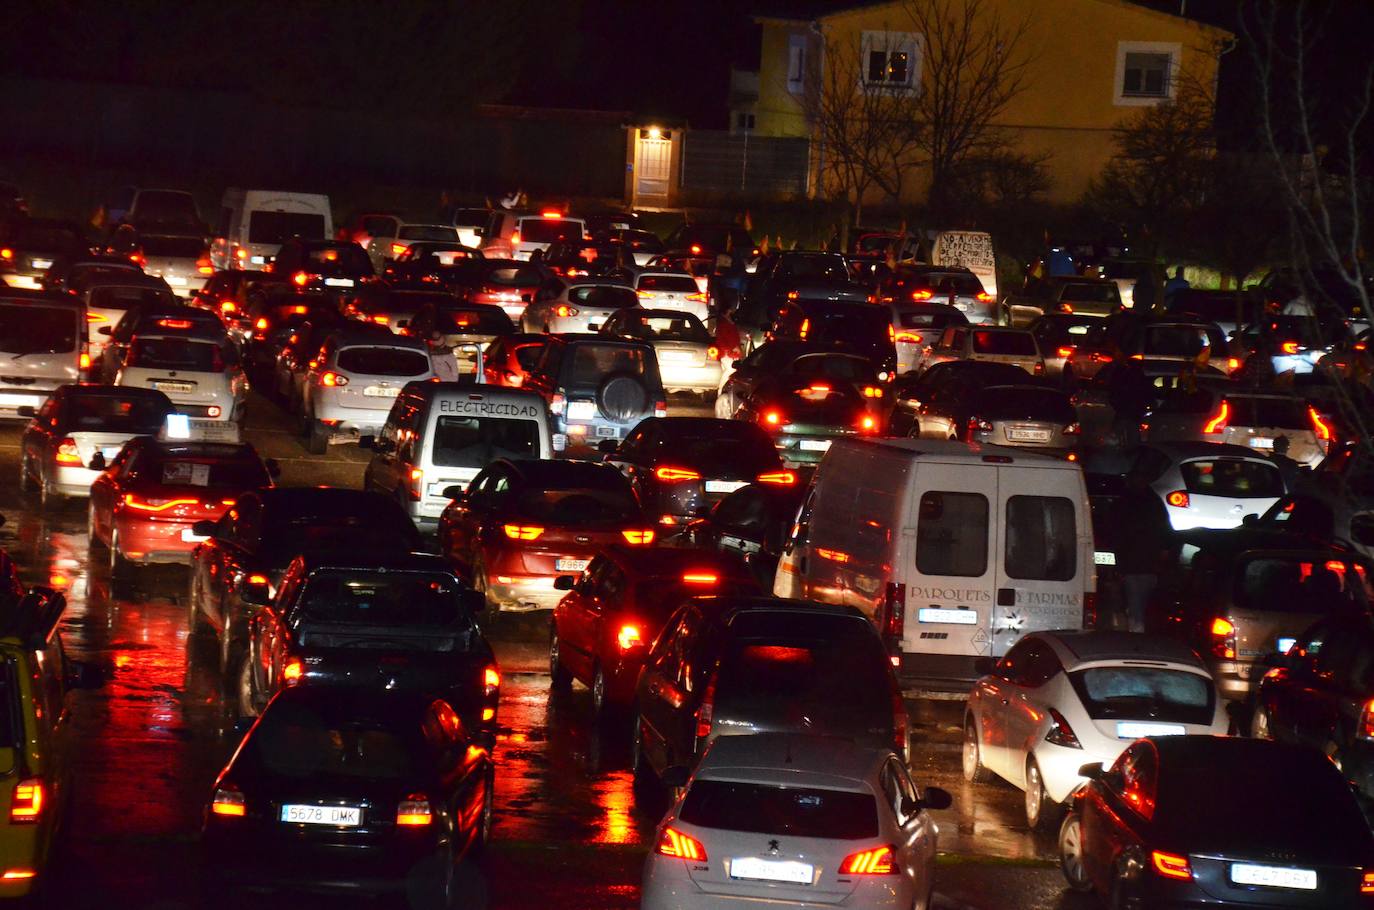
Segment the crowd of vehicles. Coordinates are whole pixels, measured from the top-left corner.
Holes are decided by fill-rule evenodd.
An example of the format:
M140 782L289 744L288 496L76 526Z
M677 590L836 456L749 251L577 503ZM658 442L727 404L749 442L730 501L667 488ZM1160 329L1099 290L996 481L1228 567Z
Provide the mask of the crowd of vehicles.
M517 614L546 617L551 688L588 687L598 721L629 736L637 781L673 795L644 870L644 907L714 906L719 898L929 908L942 791L912 781L905 685L967 693L961 764L970 783L995 775L1024 792L1029 827L1055 826L1068 885L1136 901L1242 901L1255 893L1343 907L1374 891L1370 833L1303 840L1260 818L1241 840L1185 812L1201 799L1187 774L1206 762L1242 763L1253 788L1308 773L1341 826L1359 811L1341 776L1374 799L1370 663L1374 520L1357 507L1337 514L1321 491L1360 484L1358 416L1333 405L1329 380L1365 354L1350 322L1186 296L1181 308L1136 309L1116 276L1042 279L1000 300L973 268L816 251L762 251L739 225L688 224L664 240L611 217L503 209L438 225L364 213L335 233L327 198L229 189L211 235L183 193L143 189L107 202L108 244L86 249L78 229L39 221L8 229L0 305L0 418L24 419L18 485L41 509L85 499L91 552L121 585L148 563L186 563L191 640L211 654L243 738L207 798L203 841L229 882L395 891L424 866L446 890L492 835L501 672L487 637ZM242 439L250 382L293 416L308 454L351 443L371 453L359 489L279 487L280 467ZM15 763L10 825L42 821L29 840L0 843L1 894L42 881L60 777L28 735L34 757ZM0 653L15 666L55 647L60 594L13 585L0 593ZM1158 512L1168 563L1124 566L1135 512ZM1121 629L1124 580L1155 575L1143 631ZM674 393L708 399L714 416L668 416ZM98 674L77 667L57 687L92 684ZM21 706L29 671L8 677Z

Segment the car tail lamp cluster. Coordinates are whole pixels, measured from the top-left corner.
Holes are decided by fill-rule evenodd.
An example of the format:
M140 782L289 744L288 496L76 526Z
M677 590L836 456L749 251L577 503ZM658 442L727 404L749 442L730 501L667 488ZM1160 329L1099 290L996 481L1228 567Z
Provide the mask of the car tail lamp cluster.
M198 258L196 264L197 272L202 275L212 275L214 270L213 265L208 253Z
M1168 879L1183 880L1192 880L1192 871L1188 856L1174 854L1161 851L1151 851L1151 864L1156 874Z
M716 688L716 679L713 674L709 682L702 701L698 709L696 716L695 732L698 748L703 745L703 741L711 735L713 726L714 700Z
M1236 630L1234 624L1228 619L1224 617L1216 617L1210 626L1211 648L1212 653L1219 657L1226 659L1235 659L1237 652Z
M932 299L934 295L933 291L929 289L918 289L911 292L911 299L914 301L927 301Z
M1227 427L1230 414L1229 401L1223 399L1217 413L1204 424L1203 431L1204 434L1212 434L1221 432Z
M906 343L919 344L923 342L923 335L913 332L900 331L896 333L894 340L897 343Z
M874 434L878 432L878 419L872 415L864 414L857 419L856 424L856 428L862 434Z
M851 854L844 859L837 870L841 875L878 875L897 874L899 870L895 863L895 848L889 844L879 847Z
M1055 709L1049 708L1048 712L1051 722L1051 726L1045 737L1046 742L1068 748L1082 749L1082 745L1065 717Z
M980 292L975 295L975 299L983 303L990 303L995 301L994 295L986 292Z
M143 498L129 492L124 496L123 505L128 508L145 512L163 512L180 505L198 505L198 500L191 498L169 499Z
M82 461L75 442L72 438L68 437L60 441L56 452L55 459L56 463L60 465L81 465Z
M776 427L780 426L785 423L785 418L781 411L774 409L770 409L763 412L761 416L761 422L767 426Z
M641 630L637 625L628 623L621 626L617 634L617 643L621 651L628 651L645 643L644 642Z
M665 400L657 400L654 404L654 416L658 418L666 417L668 413L667 408L667 404Z
M1314 431L1317 435L1319 440L1325 442L1331 442L1333 435L1330 427L1312 405L1308 405L1308 412Z
M1358 738L1366 740L1374 740L1374 699L1366 701L1361 711L1358 722L1357 731Z
M245 799L241 791L234 786L223 786L216 789L211 804L211 814L230 817L243 817L246 813Z
M1295 355L1299 353L1300 347L1297 342L1289 341L1287 342L1283 342L1280 347L1283 354L1288 355Z
M283 668L282 675L284 683L289 686L297 684L301 680L304 675L304 665L302 661L299 657L293 657L288 659Z
M1361 886L1360 890L1362 894L1374 894L1374 871L1363 870Z
M1081 435L1081 426L1077 421L1064 426L1062 430L1063 435L1068 436L1074 436Z
M760 474L756 477L756 482L765 484L781 486L791 486L796 484L797 480L796 475L793 471L781 470L782 471L767 472Z
M720 350L715 344L707 347L706 353L708 360L720 360Z
M645 545L652 544L657 533L651 529L643 529L641 530L623 530L622 535L628 544L635 545Z
M862 397L874 399L883 397L884 391L881 387L877 386L866 385L861 388Z
M545 528L541 526L509 524L504 524L503 528L505 535L512 540L529 541L537 540L545 532Z
M1062 346L1057 348L1056 352L1057 356L1064 359L1068 359L1072 358L1075 352L1075 348L1072 346Z
M707 295L701 291L696 293L690 293L685 296L685 299L689 301L703 303L707 302Z
M349 380L347 376L331 371L327 371L321 375L320 380L322 386L329 387L344 387L349 384Z
M573 317L579 315L579 310L575 307L565 304L561 304L555 308L555 315L560 318Z
M1175 490L1167 494L1166 501L1168 505L1179 508L1190 508L1190 496L1188 492L1181 490Z
M706 862L707 854L703 845L694 838L670 827L665 827L656 848L656 854L700 862Z
M661 466L655 470L655 478L665 482L679 482L696 481L701 479L701 475L698 471L687 468L668 466Z
M393 257L402 255L407 250L407 244L396 242L392 242L390 245L390 252Z
M304 287L309 281L310 276L304 271L293 273L292 282L299 287Z
M969 417L968 424L969 432L991 432L994 428L993 423L983 418L977 416Z
M719 574L709 571L693 571L684 573L681 577L683 583L695 585L705 585L712 586L718 584L719 580Z
M39 778L26 778L18 781L15 785L11 800L10 821L17 824L37 823L41 818L46 795L44 782Z
M433 823L433 813L428 797L421 793L412 793L398 803L396 822L397 826L410 827L424 827Z

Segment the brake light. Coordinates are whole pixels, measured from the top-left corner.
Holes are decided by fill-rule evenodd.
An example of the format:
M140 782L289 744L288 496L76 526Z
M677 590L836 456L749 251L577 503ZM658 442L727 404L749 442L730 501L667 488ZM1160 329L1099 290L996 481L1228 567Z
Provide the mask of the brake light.
M1374 740L1374 699L1370 699L1363 706L1360 714L1357 731L1358 738L1368 740Z
M216 815L234 817L243 817L246 813L245 799L241 791L232 785L216 788L211 805L211 812Z
M1219 432L1226 428L1229 420L1229 402L1224 398L1217 413L1204 426L1203 431L1206 435Z
M667 466L661 466L654 471L655 475L659 480L667 482L680 482L700 480L702 475L697 471L691 469Z
M650 544L654 541L656 532L650 528L643 530L626 530L622 531L622 535L629 544L636 545L645 545Z
M897 874L898 871L894 862L895 847L887 845L852 854L845 858L838 869L838 874L849 875L876 875Z
M921 289L911 292L911 298L914 301L921 301L933 299L933 291L926 289Z
M1190 495L1185 491L1177 490L1169 493L1166 497L1166 502L1171 506L1179 508L1190 508Z
M501 679L499 671L497 667L492 664L484 668L483 675L483 682L484 696L488 699L495 697L499 690Z
M328 387L343 387L348 385L349 381L347 377L332 371L327 371L321 375L321 385Z
M896 339L896 332L895 327L890 324L887 327L888 336L890 342L895 343Z
M259 317L255 323L255 329L259 331L264 331L268 329L269 323L265 317Z
M685 299L689 301L705 303L707 300L707 295L701 291L696 293L690 293L686 295Z
M1234 659L1236 655L1236 643L1235 626L1229 619L1222 617L1216 617L1209 629L1213 640L1211 650L1217 656L1226 659Z
M247 581L250 585L261 586L267 585L270 583L268 577L262 574L255 573L248 576Z
M84 370L90 370L92 363L89 352L83 349L79 357L79 369Z
M802 323L799 330L799 334L802 339L805 339L809 331L810 325L809 318L805 318Z
M510 242L513 246L518 246L521 242L521 232L517 229L512 232Z
M693 255L697 255L701 253L702 249L700 245L696 244L692 244L689 249Z
M303 288L309 281L309 275L303 271L295 273L292 277L293 283Z
M0 248L0 259L11 260L14 258L14 251L9 248Z
M1297 342L1293 342L1283 342L1281 345L1281 349L1284 354L1291 355L1296 355L1299 351L1299 346Z
M14 787L11 803L10 818L11 823L35 823L40 819L45 799L45 785L39 777L19 780Z
M240 261L244 261L248 259L248 252L245 248L236 246L234 252L235 258Z
M197 260L196 265L198 273L204 275L210 275L214 273L213 265L208 255L204 255Z
M1047 742L1067 748L1082 749L1082 745L1066 719L1055 709L1049 707L1048 711L1051 721L1051 726L1045 737Z
M654 404L654 416L658 418L662 418L667 416L667 405L665 400L657 400Z
M284 683L289 686L298 683L304 675L304 667L303 663L299 657L291 657L285 664L282 671L282 675Z
M762 415L763 422L771 426L780 426L783 422L783 416L781 412L776 410L768 410Z
M1233 373L1239 369L1241 365L1240 359L1235 357L1228 357L1227 364L1228 372Z
M91 323L106 321L106 317L100 314L88 311L86 315L86 320Z
M968 427L970 431L987 432L991 431L995 428L990 421L980 417L975 416L969 418Z
M700 862L706 862L707 856L704 846L697 840L670 827L666 827L663 832L656 848L656 854Z
M783 470L774 472L767 472L757 476L756 482L784 486L790 486L796 484L796 474L791 471Z
M681 577L682 581L687 584L706 585L716 585L719 581L719 577L717 573L705 571L685 572Z
M420 501L422 497L422 492L424 480L424 471L420 468L412 468L409 473L410 488L408 492L412 501Z
M897 332L895 338L895 343L911 343L918 344L923 342L923 337L920 333L906 332Z
M699 750L705 739L709 737L712 731L714 698L716 686L716 679L713 675L706 689L703 700L697 711L695 733Z
M125 494L123 501L125 507L147 512L162 512L179 505L197 505L199 500L186 498L168 500L142 499L134 494Z
M225 300L221 302L220 307L222 313L233 313L237 311L237 306L235 302L230 300Z
M980 302L987 303L993 302L995 298L992 294L985 292L979 292L974 298Z
M1070 358L1074 355L1075 348L1071 346L1064 346L1058 348L1056 352L1060 358Z
M550 413L557 416L562 416L564 412L566 404L566 397L560 393L556 393L552 395L549 406Z
M617 636L617 644L622 651L626 651L643 644L642 634L639 628L632 624L625 624L619 630Z
M183 330L192 328L192 324L190 320L163 318L157 321L158 325L165 328Z
M808 387L808 391L823 392L827 393L831 391L831 386L824 383L813 383Z
M390 249L393 256L398 256L405 252L407 248L406 244L394 242L390 245Z
M1374 871L1364 871L1361 886L1361 893L1368 894L1374 894Z
M574 307L567 305L560 305L556 308L555 312L558 317L573 317L578 315L579 311Z
M390 322L389 317L383 314L376 314L371 317L371 321L376 324L385 326L389 326Z
M706 354L708 359L713 360L720 360L720 352L718 347L712 345L707 348Z
M654 292L647 290L636 290L636 295L640 300L653 298Z
M82 463L75 441L69 437L63 439L59 445L56 454L55 459L58 464L81 465Z
M398 803L396 822L397 826L421 827L430 825L434 819L430 804L426 795L418 793L412 793Z
M1192 871L1188 857L1159 851L1151 851L1152 865L1156 873L1163 877L1178 880L1192 880Z
M856 424L856 428L862 433L869 434L877 432L877 421L875 417L866 414L860 417Z
M540 526L530 526L511 524L504 524L503 529L507 537L514 540L529 541L537 540L544 533L545 529Z
M1332 438L1332 432L1328 424L1324 422L1319 414L1313 406L1309 405L1308 411L1314 430L1321 441L1330 441Z

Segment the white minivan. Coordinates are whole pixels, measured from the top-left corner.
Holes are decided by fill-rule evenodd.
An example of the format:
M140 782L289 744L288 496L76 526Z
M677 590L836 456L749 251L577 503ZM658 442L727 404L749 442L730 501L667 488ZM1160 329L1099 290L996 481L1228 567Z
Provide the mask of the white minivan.
M918 439L837 440L818 467L778 567L774 595L856 606L870 616L883 634L901 675L938 687L956 687L977 678L974 666L978 657L1001 657L1027 631L1081 628L1095 607L1094 553L1089 500L1078 464L1004 448Z
M310 240L332 239L334 230L329 198L322 194L228 188L223 195L211 246L211 260L215 269L237 269L260 270L273 259L284 242L294 237Z
M549 415L544 399L534 392L467 383L426 381L408 383L398 396L378 436L360 436L359 446L374 452L364 474L364 489L379 491L398 500L422 532L432 533L452 497L447 492L453 487L464 487L494 459L550 459L554 457Z

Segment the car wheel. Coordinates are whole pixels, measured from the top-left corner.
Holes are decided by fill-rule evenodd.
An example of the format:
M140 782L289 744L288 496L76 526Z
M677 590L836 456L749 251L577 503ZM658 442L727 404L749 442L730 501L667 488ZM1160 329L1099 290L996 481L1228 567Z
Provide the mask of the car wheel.
M561 660L560 640L555 626L551 631L550 638L550 654L549 658L550 664L551 688L555 691L564 692L570 689L572 681L572 675L564 666Z
M311 455L322 455L327 453L331 434L330 428L321 421L310 419L306 449Z
M976 723L970 718L966 724L962 754L962 769L965 780L971 783L985 782L990 779L991 773L981 761L981 747L978 736Z
M492 829L494 822L494 772L487 776L484 797L479 826L470 849L472 854L480 856L490 843Z
M38 482L40 505L44 510L58 507L65 498L55 488L40 470Z
M131 568L131 564L124 556L121 550L119 535L117 528L111 530L109 541L109 569L112 578L124 578Z
M31 469L27 456L21 457L19 472L19 487L22 492L31 492L36 491L37 487L32 478Z
M637 713L633 718L631 767L634 784L642 788L656 787L657 777L643 752L643 738L641 718Z
M599 720L605 721L613 712L613 705L609 700L605 675L601 664L596 664L591 689L594 712Z
M1042 775L1034 758L1029 758L1027 764L1025 775L1025 808L1027 823L1032 830L1052 824L1058 808L1045 790Z
M1071 811L1064 820L1061 826L1058 841L1058 846L1061 870L1070 889L1079 892L1087 892L1093 888L1086 871L1082 839L1081 822L1077 812Z
M1250 736L1255 739L1273 739L1269 714L1263 706L1256 706L1252 714L1250 726Z
M249 718L257 717L260 712L259 702L249 653L245 653L241 659L236 677L235 696L238 717Z
M1108 902L1109 910L1140 910L1141 902L1138 896L1134 894L1130 881L1124 869L1118 866L1113 872L1111 889Z
M96 511L94 503L88 504L88 549L92 550L104 545L98 534L98 525L96 517Z

